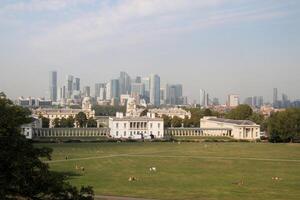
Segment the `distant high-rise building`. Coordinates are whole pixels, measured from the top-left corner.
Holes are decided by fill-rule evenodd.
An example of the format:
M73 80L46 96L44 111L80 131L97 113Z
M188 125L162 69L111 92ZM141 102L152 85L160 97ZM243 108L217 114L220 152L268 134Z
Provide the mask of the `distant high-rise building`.
M217 98L213 98L212 104L215 106L219 105L219 99Z
M83 89L83 95L86 97L90 97L90 86L85 86Z
M96 83L95 86L95 98L97 99L99 98L101 100L105 100L106 96L105 98L106 88L106 84L104 83Z
M137 76L135 80L135 83L141 83L141 77L139 76Z
M288 108L290 106L290 102L288 96L286 94L282 94L282 104L281 102L282 105L281 106L285 108Z
M148 77L144 77L141 79L141 83L145 84L144 85L145 90L144 97L144 98L148 104L150 101L150 78Z
M59 99L62 100L66 98L66 88L67 87L63 86L61 87L60 88L60 94L59 92L60 96L59 94Z
M74 77L72 75L68 75L67 78L67 83L66 88L67 86L66 90L67 88L67 98L71 99L70 98L72 97L73 91L73 81Z
M166 84L165 93L165 98L166 104L175 105L179 105L183 104L182 92L182 88L183 88L181 84Z
M239 95L234 94L230 94L229 96L228 94L227 105L230 107L235 107L239 105L240 104Z
M278 107L278 92L277 88L273 88L273 107Z
M119 100L120 98L120 92L119 83L119 79L112 79L110 82L110 89L111 99L114 98L112 99Z
M80 91L80 78L75 78L73 85L74 83L73 87L73 90Z
M150 77L150 103L155 106L159 106L160 104L160 77L158 75L154 74L153 73Z
M207 98L207 94L205 90L201 89L200 90L200 100L199 104L200 102L200 107L207 107L208 105Z
M111 84L110 80L107 84L106 82L106 89L105 93L106 93L105 99L107 100L111 100L112 96L111 91Z
M138 95L142 97L145 95L145 85L142 83L132 83L131 86L131 94L134 95Z
M118 82L119 86L119 93L122 94L130 94L131 90L131 80L129 75L125 72L120 72L119 83Z
M50 91L50 97L51 101L56 102L57 100L57 72L55 71L51 71L50 74L50 78L49 83L50 89L49 87Z

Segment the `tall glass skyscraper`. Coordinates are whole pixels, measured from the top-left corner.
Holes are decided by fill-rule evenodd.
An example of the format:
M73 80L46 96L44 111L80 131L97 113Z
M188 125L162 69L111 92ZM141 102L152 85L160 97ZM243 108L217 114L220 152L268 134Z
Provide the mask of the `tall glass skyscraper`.
M55 71L51 71L50 74L49 84L50 94L50 99L54 102L58 101L57 100L57 72Z
M158 75L154 74L153 73L150 77L150 103L155 106L160 106L160 77Z

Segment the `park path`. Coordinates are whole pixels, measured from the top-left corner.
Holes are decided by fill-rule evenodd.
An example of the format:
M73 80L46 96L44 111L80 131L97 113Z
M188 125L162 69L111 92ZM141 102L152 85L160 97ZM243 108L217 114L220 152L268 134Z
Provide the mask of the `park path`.
M200 156L180 155L162 155L144 154L113 154L115 155L97 156L88 157L80 158L74 158L61 160L57 160L45 161L47 163L58 163L62 162L79 161L84 160L101 159L117 157L140 157L159 158L186 158L205 159L210 159L229 160L246 160L261 161L280 162L300 162L300 160L296 159L286 159L266 158L246 157L231 157L211 156Z

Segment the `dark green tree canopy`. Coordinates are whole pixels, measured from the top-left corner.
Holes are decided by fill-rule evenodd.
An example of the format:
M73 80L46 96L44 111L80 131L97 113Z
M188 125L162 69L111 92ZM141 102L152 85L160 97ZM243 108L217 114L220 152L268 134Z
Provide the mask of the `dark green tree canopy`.
M87 122L87 117L85 113L84 112L80 112L75 116L75 120L78 127L82 128L86 126Z
M93 191L91 187L83 187L79 190L75 187L71 186L66 180L66 176L60 173L50 171L48 165L39 159L42 158L51 159L51 155L52 149L46 148L38 148L33 146L32 142L20 134L20 125L31 122L30 111L21 107L14 105L2 92L0 95L0 175L0 199L15 199L38 200L89 200L93 199Z
M253 110L252 109L249 105L243 104L240 105L233 109L228 113L224 116L229 119L239 120L243 120L250 119L251 115L253 114Z

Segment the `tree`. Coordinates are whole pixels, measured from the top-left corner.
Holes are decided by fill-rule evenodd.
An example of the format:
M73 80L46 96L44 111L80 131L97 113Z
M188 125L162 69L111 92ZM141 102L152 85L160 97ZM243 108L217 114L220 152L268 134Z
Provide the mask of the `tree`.
M63 117L63 118L60 119L60 127L64 128L68 127L68 120L67 119Z
M87 120L86 114L84 112L80 112L75 116L75 120L78 127L82 128L86 126Z
M67 119L67 127L72 128L74 127L75 120L73 116L69 116Z
M116 114L116 112L121 112L125 113L126 111L126 107L124 106L108 106L100 105L96 105L91 109L95 110L95 115L98 116L115 116Z
M59 128L60 126L60 119L59 118L55 118L53 121L53 124L54 128Z
M31 141L26 139L23 135L20 134L20 126L23 124L30 123L32 119L28 116L31 114L29 110L15 105L2 94L0 96L0 158L1 162L0 169L0 197L4 199L53 200L69 200L73 199L80 200L92 200L94 194L91 187L83 187L79 190L75 187L71 186L66 180L66 176L60 173L49 171L49 165L39 160L42 158L51 159L51 155L52 149L43 147L43 148L34 147Z
M207 108L205 110L204 108L203 115L206 116L213 116L213 114L211 110Z
M148 112L148 109L146 109L142 111L140 115L141 116L146 116Z
M41 118L42 122L42 128L49 128L50 119L45 117L43 117Z
M176 116L174 116L171 121L172 127L181 127L182 125L182 119Z
M267 122L267 130L270 136L270 141L273 142L289 142L300 141L300 109L298 108L291 108L281 112L273 113L270 117Z
M171 127L171 118L166 115L162 115L162 116L164 123L164 127L169 128L167 127Z
M252 108L248 105L244 104L242 104L233 109L228 113L224 116L229 119L240 120L245 120L250 118L253 113L253 112Z
M91 117L87 120L87 127L97 127L97 121Z

